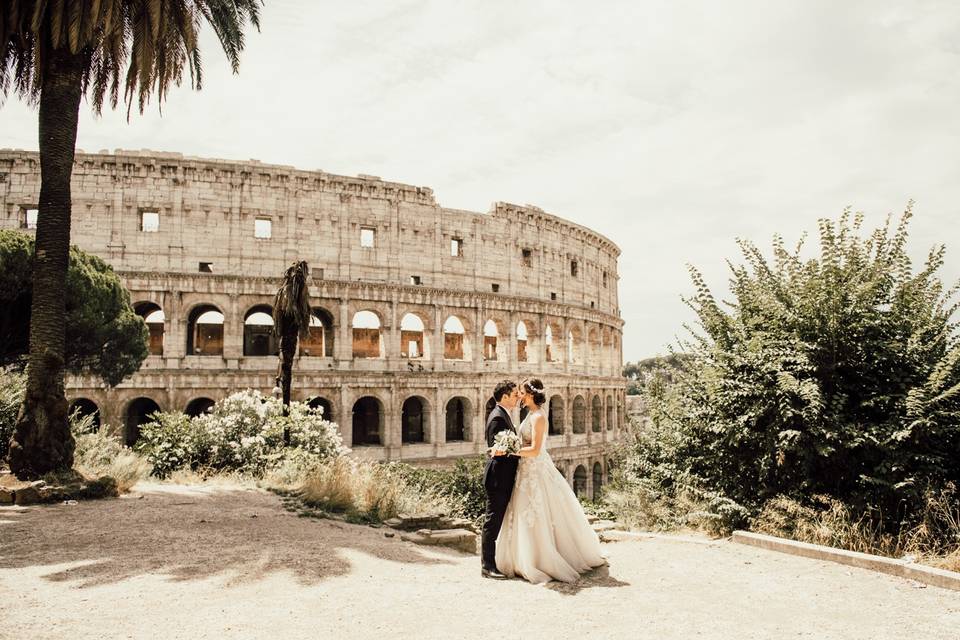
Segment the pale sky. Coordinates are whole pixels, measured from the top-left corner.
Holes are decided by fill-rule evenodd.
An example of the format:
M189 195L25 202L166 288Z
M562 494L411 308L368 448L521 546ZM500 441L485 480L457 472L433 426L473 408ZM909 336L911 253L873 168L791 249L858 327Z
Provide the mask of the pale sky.
M693 293L685 263L699 266L718 296L726 293L727 258L738 259L737 236L767 247L777 231L792 245L804 230L814 234L818 217L836 217L847 206L866 212L868 229L916 199L910 251L920 260L936 242L948 243L946 281L960 279L960 7L947 1L705 1L510 2L267 0L260 33L249 32L239 75L233 77L209 29L203 38L204 90L174 89L160 116L155 104L127 124L123 110L95 119L82 104L78 147L89 151L145 148L200 156L269 162L350 175L367 174L432 188L442 206L485 212L495 200L532 204L603 233L622 247L619 269L625 361L663 353L693 317L679 297ZM11 96L0 112L0 147L37 149L36 113Z

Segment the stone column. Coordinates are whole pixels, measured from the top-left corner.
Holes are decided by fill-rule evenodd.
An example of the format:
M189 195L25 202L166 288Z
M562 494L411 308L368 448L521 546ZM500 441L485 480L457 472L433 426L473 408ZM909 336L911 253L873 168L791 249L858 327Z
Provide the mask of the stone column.
M434 327L432 345L431 361L436 371L443 371L444 342L443 335L443 323L445 319L443 316L443 310L439 304L434 304Z
M339 330L335 344L334 357L339 361L343 362L352 360L352 319L350 316L349 301L345 298L339 298Z

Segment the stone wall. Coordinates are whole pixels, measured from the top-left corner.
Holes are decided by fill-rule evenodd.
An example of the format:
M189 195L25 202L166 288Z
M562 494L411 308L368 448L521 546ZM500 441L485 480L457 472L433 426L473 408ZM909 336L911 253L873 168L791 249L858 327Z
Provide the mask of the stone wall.
M251 355L243 340L252 311L271 303L284 269L296 258L310 263L312 302L328 353L301 354L295 365L294 398L322 397L351 445L354 402L365 396L377 398L382 432L381 444L353 446L357 456L438 464L481 451L484 410L493 386L501 379L538 375L565 409L564 433L550 436L548 446L571 482L578 465L586 469L588 491L592 491L594 465L599 463L605 479L610 443L618 438L625 419L625 380L620 376L622 322L617 301L617 246L601 235L530 206L496 203L487 214L447 209L438 205L431 190L365 176L355 178L258 163L199 159L168 153L119 151L115 153L77 154L73 179L72 242L106 259L121 276L139 310L162 310L163 324L154 327L154 351L137 374L112 390L91 379L70 379L69 396L94 401L104 422L129 431L137 426L131 408L139 398L151 398L162 410L184 409L193 399L219 399L231 391L248 387L271 391L276 371L276 357ZM0 150L0 228L27 228L39 194L39 164L36 152ZM208 307L222 314L222 346L213 353L195 353L196 314ZM424 442L402 441L402 403L415 395L423 408ZM446 406L456 396L468 406L464 441L445 442ZM357 349L355 341L371 337L353 329L356 313L373 312L381 342L376 354ZM399 336L406 314L416 315L423 327L418 357L410 357ZM587 409L586 433L573 433L573 407L579 395ZM444 344L462 347L462 358L444 358ZM463 334L444 332L450 316L458 318ZM521 321L528 337L523 345L517 335Z

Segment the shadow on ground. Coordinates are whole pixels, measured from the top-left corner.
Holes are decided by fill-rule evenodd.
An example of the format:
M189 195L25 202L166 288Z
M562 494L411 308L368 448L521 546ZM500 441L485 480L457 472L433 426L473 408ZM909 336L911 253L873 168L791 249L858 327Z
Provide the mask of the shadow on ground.
M168 575L172 580L198 580L225 575L231 585L256 580L274 572L288 572L304 585L350 573L351 565L340 550L351 549L397 563L450 564L455 561L428 555L396 538L385 538L382 530L334 521L300 517L285 510L276 496L262 491L216 487L197 488L147 484L140 490L117 499L56 505L0 509L0 569L20 569L60 565L44 579L87 587L112 583L146 574Z

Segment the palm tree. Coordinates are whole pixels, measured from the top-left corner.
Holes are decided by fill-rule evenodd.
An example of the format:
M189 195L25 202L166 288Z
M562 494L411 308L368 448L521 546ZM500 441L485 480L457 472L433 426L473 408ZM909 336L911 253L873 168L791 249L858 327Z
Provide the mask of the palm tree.
M304 338L308 335L311 317L307 279L309 269L306 261L296 261L286 271L283 282L276 294L273 307L274 333L279 336L280 363L277 383L282 389L282 398L285 417L288 413L289 408L293 361L299 338ZM284 443L289 445L289 430L284 428Z
M4 0L0 6L0 91L5 98L11 90L39 108L39 144L41 179L34 262L27 388L9 451L10 468L20 478L36 477L54 469L72 467L74 442L69 430L64 385L64 297L70 238L71 198L70 182L73 168L80 99L85 94L99 114L106 99L112 109L118 105L122 84L128 119L135 101L141 114L153 94L161 103L172 84L181 85L185 66L189 71L191 87L201 88L201 60L197 42L200 25L206 21L216 32L236 74L244 41L243 29L248 21L258 29L261 0Z

